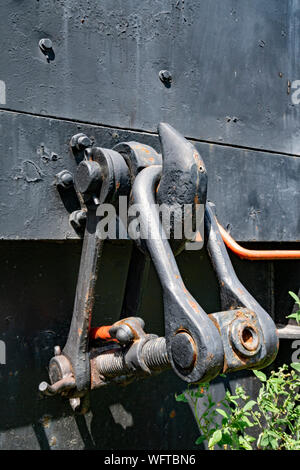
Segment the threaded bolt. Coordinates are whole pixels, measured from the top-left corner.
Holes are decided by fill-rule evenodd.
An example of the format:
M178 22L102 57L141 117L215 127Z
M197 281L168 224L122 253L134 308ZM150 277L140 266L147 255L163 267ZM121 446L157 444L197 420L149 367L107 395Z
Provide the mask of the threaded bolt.
M122 351L118 351L113 353L108 353L100 355L97 359L97 368L100 374L104 376L112 377L122 375L124 375L129 372L129 370L124 361L124 355Z
M144 361L150 370L162 369L168 367L170 363L168 357L166 345L166 341L164 337L160 337L149 341L144 345L142 352L143 352L143 357Z
M149 369L153 371L167 368L170 364L167 353L166 342L164 336L159 338L151 339L145 343L142 349L142 358ZM125 353L122 351L116 351L118 352L103 354L97 357L97 367L99 374L108 377L114 377L128 374L131 370L125 363Z

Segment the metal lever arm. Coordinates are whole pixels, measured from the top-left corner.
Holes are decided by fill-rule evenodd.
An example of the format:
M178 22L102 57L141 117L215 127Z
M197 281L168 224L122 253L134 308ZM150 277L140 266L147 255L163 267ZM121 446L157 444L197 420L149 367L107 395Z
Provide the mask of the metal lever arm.
M207 249L219 283L222 312L212 315L220 320L219 326L223 321L226 311L231 312L235 309L246 308L249 312L248 316L254 332L255 329L259 337L259 342L256 354L252 354L250 359L257 368L267 367L275 358L278 351L279 343L276 327L272 319L262 307L247 290L239 280L234 270L221 235L214 212L214 204L208 203L205 210L205 232L207 236Z
M77 169L76 180L76 188L87 208L87 217L84 237L72 319L67 342L62 352L55 355L51 360L49 366L49 374L52 386L42 383L39 389L45 394L63 393L69 390L71 397L80 397L86 395L90 388L91 374L89 355L89 333L94 303L94 293L103 244L97 233L99 218L97 214L97 208L100 203L107 202L115 202L117 193L126 195L130 189L128 168L122 156L113 150L94 148L85 150L85 159L81 161Z
M205 381L210 380L218 374L223 366L223 345L217 329L200 306L187 290L184 284L177 266L173 252L165 235L163 229L156 206L155 191L161 175L161 167L156 165L145 169L136 177L132 192L134 202L140 205L141 236L144 236L146 245L157 271L162 286L163 292L165 323L165 333L168 353L171 364L176 373L184 380L190 382ZM149 235L149 226L152 230Z
M77 284L73 314L68 339L62 353L72 361L72 368L76 381L76 387L79 392L86 390L90 380L90 372L88 354L88 339L90 324L94 302L94 292L103 245L103 240L99 239L96 234L97 224L98 218L96 214L96 207L88 209L85 233L83 243L80 267Z

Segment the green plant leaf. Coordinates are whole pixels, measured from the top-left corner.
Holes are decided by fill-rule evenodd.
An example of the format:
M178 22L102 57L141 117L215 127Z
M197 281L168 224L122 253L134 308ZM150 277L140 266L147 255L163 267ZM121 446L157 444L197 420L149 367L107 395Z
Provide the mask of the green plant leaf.
M177 402L188 402L188 401L184 393L183 394L177 395L175 395L175 398Z
M246 450L252 450L252 447L251 446L243 436L239 436L239 444L242 445L240 446Z
M269 436L265 433L261 435L259 441L260 446L265 447L267 447L269 444Z
M217 429L213 434L209 441L208 446L209 448L213 448L222 438L222 431L219 429Z
M295 292L289 291L289 295L294 299L296 303L300 306L300 301L299 297L294 293Z
M229 419L229 417L227 413L223 409L217 408L216 410L219 414L223 416L227 419Z
M198 392L195 392L194 396L197 398L201 398L205 395L203 393L196 391Z
M252 400L251 400L245 404L243 408L243 411L246 411L251 410L256 403L256 401Z
M199 436L195 442L195 444L199 445L203 443L206 439L206 436L204 435L200 435L202 436Z
M273 450L276 450L278 447L278 441L276 439L272 438L271 437L270 442L271 446Z
M285 364L270 373L268 378L265 373L255 370L254 374L261 382L257 400L251 400L242 387L236 387L234 396L227 390L223 399L217 404L222 408L216 408L212 399L212 395L207 387L202 386L196 392L189 389L176 397L177 401L188 402L191 398L195 406L200 397L195 400L196 394L205 394L206 409L197 419L199 426L200 435L196 442L198 445L206 441L210 450L214 449L216 445L221 448L236 450L252 448L252 445L260 449L300 450L299 428L300 418L300 362L296 362L289 365ZM250 437L247 433L247 429L257 425L261 431L258 438ZM220 414L222 418L222 424L216 423L216 418ZM194 397L190 398L192 392Z
M300 364L299 362L295 362L290 364L292 368L293 368L298 372L300 372Z
M265 374L262 372L257 370L253 370L253 372L260 381L265 382L266 382L267 378Z
M286 318L291 318L295 319L298 324L300 323L300 309L298 312L290 314L291 315L286 316Z
M244 415L240 421L241 425L244 427L252 427L255 425L245 416Z
M218 445L225 445L223 444L231 445L232 443L231 432L230 428L229 428L225 426L222 430L222 437L221 441L219 441Z

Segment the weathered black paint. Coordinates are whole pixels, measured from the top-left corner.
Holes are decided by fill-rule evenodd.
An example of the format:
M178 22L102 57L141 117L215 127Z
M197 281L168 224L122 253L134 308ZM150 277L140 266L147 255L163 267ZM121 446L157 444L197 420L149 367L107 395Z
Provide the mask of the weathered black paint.
M251 0L219 0L201 2L197 0L106 0L99 2L95 0L31 0L27 1L5 0L1 2L0 26L2 34L0 65L0 79L6 82L6 103L2 108L110 125L116 127L155 131L158 121L167 121L186 136L211 141L299 154L299 106L292 104L291 96L294 90L288 87L289 82L300 79L299 48L300 0ZM51 38L54 54L50 61L39 48L41 38ZM172 76L171 86L167 88L159 78L159 72L166 68Z
M76 161L69 148L69 142L74 133L83 132L93 138L100 147L113 148L117 143L134 140L151 146L160 151L158 136L98 126L92 126L55 119L27 116L18 113L0 112L1 137L0 150L2 157L0 161L0 177L2 198L0 216L0 239L32 239L59 240L79 237L69 223L67 213L76 209L74 202L70 197L62 199L56 188L56 174L65 169L74 174L77 166ZM203 158L208 173L208 198L216 204L218 219L225 228L229 228L232 236L239 241L298 241L300 230L299 208L300 204L299 183L300 159L296 157L202 143L193 142Z
M209 178L208 197L216 203L218 218L238 241L289 242L299 240L299 149L299 106L292 104L292 81L300 79L299 50L299 0L253 0L221 0L202 2L194 0L121 1L3 0L0 7L1 50L0 59L0 79L6 84L6 102L1 101L0 178L0 267L0 337L7 345L7 366L0 365L0 449L28 448L79 449L92 447L110 449L192 449L198 433L188 408L175 402L173 393L183 391L184 385L172 372L123 388L101 390L92 394L92 412L85 418L75 418L60 399L39 400L36 393L38 383L47 377L46 369L55 344L65 344L71 318L81 245L68 220L67 212L73 210L73 204L65 206L55 187L55 174L66 168L74 172L76 163L69 151L69 139L79 131L95 137L98 145L110 148L120 141L136 140L159 148L155 132L158 121L167 121L188 137L192 137L205 162ZM267 311L282 324L294 306L287 290L299 290L299 261L249 262L230 256L241 281ZM130 256L130 243L118 242L105 245L101 272L96 292L96 322L111 323L119 318ZM182 252L178 261L185 284L207 312L220 310L219 291L206 254L201 252ZM163 335L161 288L151 265L150 274L141 308L148 330ZM230 384L243 383L252 394L258 387L249 372L230 377ZM276 364L291 361L291 341L283 340ZM51 57L43 54L39 47L40 38L50 38L53 46ZM168 70L173 78L168 88L159 78L160 70ZM225 386L220 381L214 387L216 399L220 399Z
M186 385L171 372L161 374L155 378L134 383L126 387L105 389L93 392L91 396L91 411L86 418L74 418L65 402L58 397L40 401L36 392L39 381L47 379L47 367L55 344L65 344L71 319L81 248L80 242L68 241L63 243L45 242L7 242L0 244L1 277L0 294L1 309L0 326L1 337L7 344L7 366L0 366L1 380L0 395L1 399L0 442L1 449L20 448L80 449L95 443L97 448L112 449L155 448L159 449L194 448L193 443L198 434L188 407L176 403L173 393L183 391ZM103 262L97 287L95 327L102 318L105 325L117 320L122 306L119 292L124 291L127 267L130 256L130 242L106 243L103 253ZM207 256L201 252L183 252L177 259L184 281L195 298L207 312L220 310L218 286ZM262 261L258 271L257 264L232 258L241 281L269 313L274 300L277 307L277 297L285 300L284 309L288 302L288 294L283 286L280 269L275 271L275 283L280 283L280 290L276 289L275 298L267 291L271 283L270 263ZM141 311L148 330L160 335L164 333L161 290L152 265ZM132 415L133 425L125 429L113 419L109 406L120 404ZM287 261L284 266L293 271L293 279L289 278L288 286L296 286L299 278L299 268ZM291 342L286 340L278 360L290 361ZM250 394L256 390L255 381L238 378L238 383L246 384ZM131 420L120 406L120 421L126 424ZM224 387L220 383L215 393L220 395ZM230 379L232 388L236 382L235 376L231 374ZM177 415L172 419L169 415L174 409ZM242 377L250 377L252 372L245 372Z

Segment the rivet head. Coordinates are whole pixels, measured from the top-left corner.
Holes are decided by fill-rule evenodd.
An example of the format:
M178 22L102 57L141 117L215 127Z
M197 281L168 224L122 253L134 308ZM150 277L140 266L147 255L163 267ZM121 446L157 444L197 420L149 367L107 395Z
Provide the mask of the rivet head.
M50 51L52 48L52 41L48 38L41 38L39 42L39 46L41 50L41 51L45 53Z
M172 81L172 77L171 73L167 70L161 70L159 73L159 77L162 82L167 85L167 84L170 85Z

